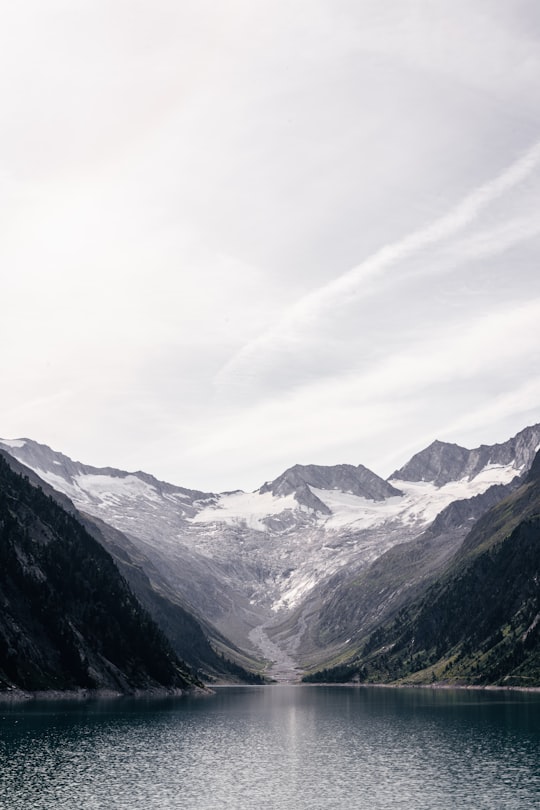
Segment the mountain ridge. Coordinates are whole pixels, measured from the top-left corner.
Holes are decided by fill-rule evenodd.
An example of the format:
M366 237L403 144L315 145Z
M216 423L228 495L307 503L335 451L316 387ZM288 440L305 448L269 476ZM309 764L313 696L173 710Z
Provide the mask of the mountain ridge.
M326 465L314 464L294 464L274 479L263 483L255 492L272 494L285 497L304 484L323 489L336 489L373 500L378 500L403 494L389 482L396 480L415 482L430 481L438 486L466 477L471 481L484 467L513 465L517 471L532 464L536 451L540 448L540 422L523 429L506 441L490 445L483 444L471 449L452 443L436 439L424 449L415 453L402 467L397 469L385 479L363 465L341 464ZM193 499L206 502L222 495L247 494L243 489L233 489L218 493L206 490L193 489L170 483L142 470L128 471L113 467L98 467L74 460L49 446L29 438L0 439L0 445L11 455L33 470L50 468L51 462L69 479L80 474L105 475L120 479L135 477L168 494L182 494ZM532 431L539 437L538 446L532 447L528 438Z
M483 509L504 496L517 477L526 473L535 447L540 444L540 425L530 426L503 444L471 450L437 442L416 455L386 481L361 465L295 465L250 494L239 490L216 494L169 485L146 473L129 473L108 468L91 468L77 463L73 469L44 444L34 453L31 440L0 441L9 453L36 465L36 473L71 498L78 509L124 533L172 589L235 644L256 658L272 647L260 643L265 635L282 645L288 656L309 665L309 649L318 656L309 634L321 624L318 617L326 617L322 636L318 629L314 635L337 649L348 638L345 625L325 607L339 602L339 592L355 594L347 583L363 581L377 560L394 559L394 590L399 589L400 568L412 572L408 554L414 562L421 548L422 566L428 576L452 554ZM369 611L387 610L374 599ZM354 618L355 610L342 611ZM367 489L366 481L376 489Z
M539 428L538 424L524 429L507 441L491 445L481 445L476 448L469 449L454 443L449 443L436 440L423 450L417 453L402 467L390 475L387 480L395 479L412 481L429 480L439 487L454 479L466 477L472 479L483 469L490 465L504 466L515 462L516 470L529 466L532 462L539 445L532 448L527 439L530 431Z

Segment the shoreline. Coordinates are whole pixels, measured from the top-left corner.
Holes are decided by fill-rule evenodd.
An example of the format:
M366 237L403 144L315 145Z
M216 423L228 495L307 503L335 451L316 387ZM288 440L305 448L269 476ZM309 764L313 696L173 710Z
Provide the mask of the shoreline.
M124 698L133 699L161 699L169 697L205 697L214 694L211 688L192 687L194 689L169 689L165 687L161 688L139 689L131 692L122 692L111 689L84 689L86 688L67 690L39 690L33 691L14 688L8 690L0 691L0 703L30 703L40 701L68 701L79 702L95 700L116 700Z
M364 688L401 689L429 689L437 691L452 690L479 691L516 691L523 692L540 693L540 686L493 685L491 684L484 685L478 684L456 684L441 682L437 682L424 684L414 683L363 683L352 681L341 683L324 682L318 683L305 683L299 684L305 686L330 686Z
M239 687L273 688L287 686L315 688L320 687L330 687L364 689L374 688L379 689L406 689L442 691L458 690L463 691L540 693L540 686L520 686L452 684L440 682L425 684L403 683L361 683L352 681L341 683L326 682L316 683L305 683L297 681L278 681L266 684L224 683L214 683L203 688L197 687L190 689L174 689L160 688L135 690L131 692L123 692L107 689L40 690L32 691L14 688L0 692L0 704L28 704L40 701L53 701L80 702L96 700L143 699L184 698L201 698L214 696L216 689Z

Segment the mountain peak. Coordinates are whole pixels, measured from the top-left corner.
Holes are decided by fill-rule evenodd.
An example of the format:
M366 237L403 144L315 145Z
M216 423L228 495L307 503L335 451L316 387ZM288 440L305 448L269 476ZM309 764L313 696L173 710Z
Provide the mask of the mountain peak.
M456 444L436 440L423 450L416 454L400 469L395 471L387 480L418 481L428 481L440 487L449 482L465 479L471 480L488 467L497 467L506 468L507 472L506 478L519 475L530 466L540 442L540 423L526 428L504 443L492 445L483 445L471 450Z
M466 465L471 451L458 445L435 440L427 447L413 456L401 469L397 470L390 476L388 480L419 481L428 481L440 486L452 480L456 480L461 477L461 472Z
M386 481L362 465L355 466L347 464L329 466L297 464L287 470L274 480L263 485L260 489L260 493L270 492L275 496L283 497L295 493L298 501L303 502L301 496L306 490L306 486L324 490L339 490L372 500L379 501L402 493Z
M101 478L128 479L135 478L151 487L157 491L172 494L184 493L192 499L207 497L216 497L211 493L179 487L158 479L154 476L141 470L130 472L113 467L97 467L74 460L60 452L54 450L47 445L25 438L10 440L0 439L0 448L6 451L20 462L34 470L45 479L63 479L67 485L71 485L86 476L97 476ZM52 480L48 482L55 486Z

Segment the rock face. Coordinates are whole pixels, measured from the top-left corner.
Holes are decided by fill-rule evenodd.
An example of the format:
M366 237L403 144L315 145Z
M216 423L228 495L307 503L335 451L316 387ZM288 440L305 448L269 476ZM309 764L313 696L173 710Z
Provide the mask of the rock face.
M532 464L526 477L526 483L535 482L540 481L540 452L537 452L535 456Z
M287 656L306 664L368 631L371 624L391 614L405 598L446 564L480 514L505 495L528 470L540 440L540 424L526 429L504 444L470 450L438 441L417 455L386 481L361 465L294 466L253 493L236 491L218 494L183 488L162 482L145 473L84 466L28 439L4 442L5 450L33 468L44 481L70 498L78 509L124 534L140 556L140 564L152 581L156 571L169 589L238 646L256 656L261 626L272 644L281 643ZM377 574L383 581L377 591Z
M392 474L389 479L398 479L406 481L429 481L440 487L449 482L466 478L471 480L486 468L514 466L517 472L530 466L538 449L538 431L535 427L525 429L506 442L490 446L483 445L471 451L458 445L435 441L425 449L416 455L403 467Z
M265 484L260 488L259 493L271 492L274 496L283 497L294 493L299 503L311 504L305 502L305 494L309 487L325 490L335 490L371 500L381 501L389 497L403 495L400 491L362 465L354 466L345 464L332 466L304 465L296 465L287 470L273 481ZM322 504L326 512L329 513L328 507Z
M121 692L154 689L183 690L192 688L196 682L182 662L177 658L163 634L137 601L104 548L92 538L79 522L26 478L14 472L4 458L0 456L0 599L2 606L0 625L0 691L19 689L25 690L108 689Z

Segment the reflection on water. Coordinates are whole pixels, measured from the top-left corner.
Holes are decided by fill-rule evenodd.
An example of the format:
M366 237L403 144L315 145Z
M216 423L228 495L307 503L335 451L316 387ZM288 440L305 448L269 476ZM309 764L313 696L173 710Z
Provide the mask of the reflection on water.
M367 808L377 810L384 808L506 810L529 810L540 805L540 694L335 687L279 686L220 688L212 698L135 701L127 699L84 703L46 703L11 707L0 704L0 809L5 810L97 810L102 808L212 810L220 808Z

